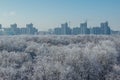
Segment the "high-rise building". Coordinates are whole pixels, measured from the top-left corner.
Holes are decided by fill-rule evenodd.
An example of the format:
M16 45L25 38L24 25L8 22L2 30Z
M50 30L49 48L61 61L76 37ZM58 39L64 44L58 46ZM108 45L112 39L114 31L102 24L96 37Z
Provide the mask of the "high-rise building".
M25 32L28 34L35 34L39 31L35 28L34 28L32 23L28 24L26 24L27 31Z
M107 35L111 34L111 30L109 26L108 27L108 22L105 22L100 24L101 28L101 33L103 34L107 34Z
M10 28L16 29L17 28L17 24L16 23L14 24L9 25L12 27Z
M88 34L87 22L83 23L81 23L80 26L80 33L83 34Z
M17 27L17 26L16 22L15 24L11 24L10 27L10 34L14 35L18 35L16 34L19 33L19 31Z
M31 22L30 24L26 24L26 27L29 28L33 28L33 24Z
M54 30L52 29L48 29L48 34L52 35L54 32Z
M67 22L63 24L61 24L61 34L64 35L70 35L71 33L71 29L69 27Z
M78 27L74 28L73 27L72 34L74 35L76 35L80 34L80 28Z
M54 34L59 35L63 34L61 32L61 28L58 27L54 29Z
M90 34L100 35L101 33L101 28L99 27L94 27L90 29Z

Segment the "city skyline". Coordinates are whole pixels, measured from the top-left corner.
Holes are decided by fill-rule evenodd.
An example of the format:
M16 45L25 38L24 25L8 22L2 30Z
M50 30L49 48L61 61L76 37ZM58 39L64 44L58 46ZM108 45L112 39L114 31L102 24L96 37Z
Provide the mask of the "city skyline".
M117 30L117 31L112 30L109 25L109 22L108 21L104 22L101 22L99 26L95 26L94 28L94 26L89 28L86 20L84 23L80 23L80 26L79 27L75 27L75 25L72 29L67 22L61 24L61 26L49 29L46 31L42 31L41 29L41 31L36 28L33 23L26 24L26 27L19 27L21 26L17 27L19 26L15 23L10 25L10 27L6 28L1 25L3 24L0 24L0 35L81 35L79 34L84 35L92 34L97 35L107 35L120 34L120 31Z
M70 22L70 24L71 28L79 26L80 24L81 23L87 20L89 26L87 27L93 26L97 26L103 21L108 21L110 26L113 30L120 30L120 22L119 24L120 18L120 9L119 11L120 4L120 0L88 0L90 1L86 0L23 0L0 0L0 12L1 10L0 17L0 24L1 24L6 27L8 27L10 23L11 24L16 23L19 25L17 26L22 26L24 27L26 23L31 23L31 22L40 30L47 30L50 28L54 28L59 26L59 24L66 22Z

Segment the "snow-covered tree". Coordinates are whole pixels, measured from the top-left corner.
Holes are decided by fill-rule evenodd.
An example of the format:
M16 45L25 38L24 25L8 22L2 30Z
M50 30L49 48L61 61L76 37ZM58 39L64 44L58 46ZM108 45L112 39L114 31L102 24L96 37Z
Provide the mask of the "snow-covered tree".
M0 79L3 80L119 80L120 78L120 37L118 36L105 36L99 35L101 36L91 35L82 36L84 35L77 36L0 36Z

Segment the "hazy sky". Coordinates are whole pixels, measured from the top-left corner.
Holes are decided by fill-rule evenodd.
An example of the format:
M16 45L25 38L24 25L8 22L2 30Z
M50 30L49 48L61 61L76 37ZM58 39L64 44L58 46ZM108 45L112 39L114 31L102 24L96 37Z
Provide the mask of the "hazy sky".
M19 26L25 27L25 24L30 23L32 22L36 28L37 27L40 30L46 30L50 28L54 28L55 27L60 26L60 24L66 22L66 21L69 22L71 27L75 26L79 26L81 22L88 21L88 26L99 26L100 23L105 21L109 21L109 25L110 25L112 29L118 30L119 29L120 31L120 0L0 0L0 24L1 24L6 27L7 26L8 28L10 24L17 23L19 28Z

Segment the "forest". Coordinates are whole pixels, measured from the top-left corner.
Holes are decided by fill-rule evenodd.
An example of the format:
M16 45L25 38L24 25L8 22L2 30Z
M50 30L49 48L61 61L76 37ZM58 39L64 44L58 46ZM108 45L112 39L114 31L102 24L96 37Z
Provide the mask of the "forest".
M43 36L32 36L23 35L19 36L0 36L0 80L120 80L120 36L114 35L114 36L91 35L87 35L67 36L54 36L56 35L51 36L47 35Z

